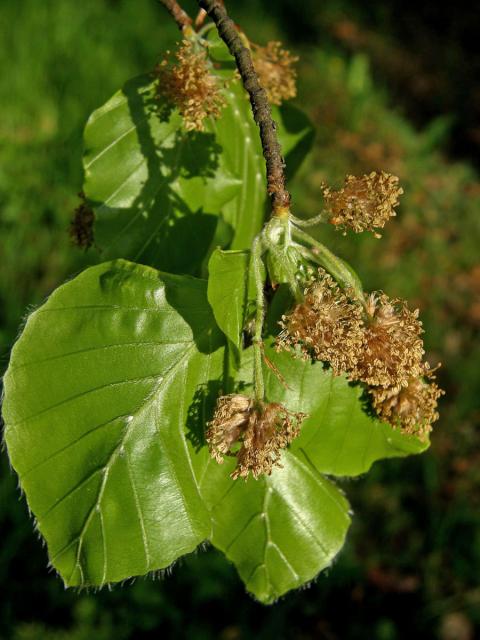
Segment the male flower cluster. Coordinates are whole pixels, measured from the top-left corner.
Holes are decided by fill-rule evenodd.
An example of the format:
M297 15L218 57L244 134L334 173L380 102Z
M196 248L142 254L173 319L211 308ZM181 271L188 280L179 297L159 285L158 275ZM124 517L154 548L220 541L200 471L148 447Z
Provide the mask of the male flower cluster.
M278 344L284 347L299 347L304 357L329 362L336 375L350 371L354 368L358 360L362 346L363 326L361 306L347 293L343 293L330 275L321 270L318 278L311 283L304 292L304 301L296 306L292 313L283 317L280 323L283 329L278 338Z
M409 310L405 302L398 299L391 299L383 293L376 292L369 295L367 299L364 319L363 342L360 356L352 370L351 377L372 386L379 386L385 388L406 386L410 378L421 376L423 369L422 360L424 353L423 342L420 336L423 332L422 325L418 318L418 310L413 311Z
M403 189L398 186L399 178L385 172L374 172L358 177L347 175L343 189L336 191L327 186L323 187L323 194L330 222L345 233L348 228L357 233L369 230L373 232L376 237L381 237L376 228L383 228L387 221L396 215L394 208L399 204L399 196L403 193Z
M256 403L252 398L239 394L231 394L218 398L213 419L209 422L206 437L211 455L217 462L222 463L226 455L237 456L237 465L232 475L233 480L242 477L246 479L250 472L255 479L262 474L269 475L275 465L280 466L281 451L298 435L301 422L305 419L305 414L290 412L280 403Z
M345 373L350 380L365 383L372 398L372 404L379 417L409 433L415 433L423 438L430 430L432 422L438 418L436 407L437 401L442 392L435 383L426 381L431 375L423 359L422 325L418 318L418 310L410 311L405 302L397 299L391 299L383 293L371 293L363 306L346 292L342 292L330 276L320 269L317 278L306 287L303 301L289 313L283 316L280 323L282 330L277 340L278 348L298 348L303 354L330 364L335 375Z
M277 41L271 41L264 47L256 45L252 45L252 56L255 69L258 75L261 86L266 90L269 103L276 105L281 105L283 101L296 97L296 72L293 65L298 61L298 57L291 55L289 51L282 48L282 43Z
M431 430L431 424L438 419L437 402L439 397L445 393L434 383L427 383L428 378L433 376L426 365L422 376L410 378L405 386L398 388L385 388L379 387L370 389L373 407L379 417L394 426L399 427L406 433L425 437Z
M155 72L158 80L157 92L159 97L165 98L176 106L183 117L185 129L189 130L204 131L204 122L207 117L218 118L222 109L226 103L225 99L221 92L221 87L217 78L212 74L208 63L206 51L190 40L184 40L175 54L176 64L169 57L171 52L167 52L167 57L157 65Z

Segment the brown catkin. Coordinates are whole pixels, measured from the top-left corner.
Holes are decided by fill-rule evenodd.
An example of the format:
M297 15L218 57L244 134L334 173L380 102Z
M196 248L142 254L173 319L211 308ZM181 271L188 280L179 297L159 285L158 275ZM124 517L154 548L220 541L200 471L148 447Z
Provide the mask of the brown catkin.
M423 371L422 359L424 354L423 343L421 336L423 332L422 325L418 318L418 310L410 311L404 301L397 299L391 299L383 293L375 292L368 297L366 307L366 319L361 350L355 366L352 370L351 379L361 381L372 386L379 386L385 388L398 388L407 386L411 377L415 378L421 375Z
M306 414L291 412L278 403L255 403L253 399L239 393L219 397L213 418L208 424L206 438L211 455L217 462L222 463L226 455L237 456L237 465L232 475L233 480L242 477L246 479L251 473L254 478L271 473L274 466L280 466L281 453L299 433L301 423Z
M185 129L189 130L203 131L205 127L205 119L209 117L218 118L226 103L218 78L211 73L205 49L196 47L192 40L183 40L180 46L175 53L176 63L172 62L169 51L164 60L157 65L155 73L158 80L157 93L159 97L165 98L177 107L183 118Z
M87 202L84 193L82 192L78 194L82 201L81 203L74 211L73 217L70 224L69 233L73 243L78 247L86 250L94 244L94 235L93 228L95 219L95 215L92 209Z
M384 420L407 434L416 435L422 439L427 437L432 428L431 424L438 419L437 404L438 400L444 393L435 383L427 381L428 371L427 369L424 377L410 378L406 386L399 388L386 388L378 387L369 389L372 399L373 407L380 419Z
M276 105L281 105L283 101L290 99L295 97L297 92L296 87L296 72L294 65L299 58L290 54L290 52L282 48L282 43L277 41L271 41L264 47L252 45L252 57L254 66L259 78L260 83L266 91L270 103Z
M381 237L375 229L382 228L390 218L396 215L395 208L399 203L399 196L404 192L398 185L398 178L385 172L374 172L358 177L350 175L346 178L344 187L336 191L325 185L323 189L323 194L330 221L334 225L345 233L348 228L357 233L367 230L372 231L376 237Z
M362 348L363 331L362 308L347 292L342 292L337 284L329 274L320 268L314 281L305 289L303 302L297 305L290 313L283 316L280 324L283 329L277 339L277 348L294 348L298 346L302 354L330 364L335 375L345 373L354 368Z

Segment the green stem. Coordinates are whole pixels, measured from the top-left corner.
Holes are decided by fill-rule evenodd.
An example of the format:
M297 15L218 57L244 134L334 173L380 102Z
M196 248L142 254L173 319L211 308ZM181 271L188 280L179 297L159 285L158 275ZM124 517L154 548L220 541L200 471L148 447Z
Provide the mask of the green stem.
M292 233L293 237L308 245L309 249L305 249L302 245L297 245L299 249L306 258L314 261L321 266L335 278L342 288L347 289L352 289L359 300L364 301L363 289L362 285L358 277L348 264L334 254L324 245L305 232L293 225L292 226Z
M261 236L260 234L255 237L252 246L252 258L254 278L256 294L256 305L255 328L253 340L254 362L254 388L255 398L258 402L262 402L265 397L265 390L263 376L263 344L262 337L265 309L264 286L262 271L262 257L263 249Z
M290 219L296 226L303 227L309 227L328 222L329 218L329 214L326 212L322 212L316 216L311 218L305 219L298 218L292 214L290 214Z

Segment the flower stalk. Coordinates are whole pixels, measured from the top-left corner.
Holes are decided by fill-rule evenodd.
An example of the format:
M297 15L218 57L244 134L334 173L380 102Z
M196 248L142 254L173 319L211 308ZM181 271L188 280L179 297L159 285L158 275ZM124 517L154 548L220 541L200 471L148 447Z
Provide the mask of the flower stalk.
M364 303L364 298L362 285L358 277L352 269L342 260L334 254L324 245L295 225L292 225L292 236L304 244L296 244L300 251L308 260L312 261L322 267L331 274L343 289L351 289L360 302Z

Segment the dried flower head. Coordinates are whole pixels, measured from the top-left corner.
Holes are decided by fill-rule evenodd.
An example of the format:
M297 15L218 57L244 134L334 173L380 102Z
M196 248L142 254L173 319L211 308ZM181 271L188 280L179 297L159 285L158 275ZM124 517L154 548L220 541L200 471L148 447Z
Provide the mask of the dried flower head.
M275 465L280 466L281 453L299 433L301 421L305 418L305 414L290 412L279 403L255 403L253 399L238 393L219 397L213 419L209 422L206 437L211 455L217 462L222 463L225 455L233 455L237 457L237 465L232 475L233 480L242 477L246 479L250 472L256 479L262 474L269 475Z
M176 64L169 58L170 52L167 52L167 57L156 66L156 75L159 81L157 91L158 95L166 98L178 108L183 118L186 131L192 130L203 131L205 118L210 117L218 118L222 109L226 103L218 80L211 72L208 63L205 49L197 49L193 41L183 40L181 45L175 53Z
M298 57L291 55L289 51L282 48L282 42L271 41L264 48L254 44L252 50L253 63L261 84L267 92L268 99L272 105L281 105L283 101L287 100L296 96L296 72L293 65L298 61Z
M426 378L431 374L426 368L424 377L411 378L406 386L399 389L391 388L374 388L370 389L374 408L380 418L395 427L401 428L405 433L412 434L424 439L432 429L431 425L438 419L437 402L439 397L445 393L433 382L427 382Z
M376 237L381 237L374 229L383 228L388 219L396 215L394 209L399 203L398 197L403 193L403 189L398 186L398 177L384 172L373 172L368 175L357 177L350 175L346 178L344 187L338 191L333 190L326 186L322 190L328 212L330 216L330 222L345 232L348 227L357 233L367 230L373 231Z
M296 306L288 315L284 315L280 323L283 329L277 340L277 346L285 348L298 346L305 356L330 363L335 375L347 372L354 367L362 348L363 331L362 312L360 305L348 295L348 292L342 292L337 284L330 275L320 269L317 278L306 288L304 301Z
M73 218L70 224L69 234L74 244L80 248L87 249L93 244L94 240L93 227L95 215L91 207L87 204L85 196L83 192L78 194L82 201L80 205L74 210Z
M361 352L351 377L373 386L380 386L384 388L398 388L407 386L411 378L415 378L421 375L423 371L422 358L424 353L422 337L420 337L423 332L422 325L418 318L418 310L410 311L404 301L396 299L390 299L387 295L378 292L370 295L367 300L366 309L366 318L363 341Z

